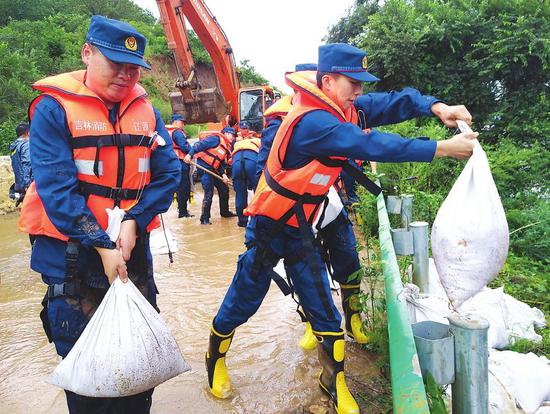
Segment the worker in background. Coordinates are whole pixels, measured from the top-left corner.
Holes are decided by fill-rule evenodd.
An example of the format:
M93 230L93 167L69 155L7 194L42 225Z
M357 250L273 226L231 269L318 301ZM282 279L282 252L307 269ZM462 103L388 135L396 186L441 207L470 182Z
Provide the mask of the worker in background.
M375 131L366 134L356 125L349 122L354 104L367 114L373 126L391 123L416 116L436 114L449 126L456 126L456 119L472 120L464 106L448 106L431 97L423 97L409 90L423 104L411 105L409 99L392 93L384 93L364 98L360 95L363 82L379 80L367 72L366 52L346 44L329 44L319 47L318 73L296 72L286 75L287 84L295 89L296 101L279 128L254 197L246 212L251 218L247 228L254 233L248 244L249 249L240 256L237 271L213 321L206 358L209 387L214 395L223 398L231 394L231 385L225 362L225 357L237 327L246 322L258 309L270 286L276 263L300 251L302 256L290 265L293 287L310 322L318 342L317 348L322 368L318 384L330 397L339 413L358 413L359 408L347 387L344 376L344 332L340 329L341 317L333 302L324 264L319 252L315 247L311 225L319 213L321 204L349 158L390 162L429 162L435 157L451 156L457 158L467 158L472 154L474 133L457 135L450 139L438 142L422 139L404 139L398 135Z
M246 227L249 218L244 215L244 210L248 204L248 191L254 191L257 184L256 170L258 153L261 143L260 139L250 133L235 142L231 156L232 160L232 181L235 192L235 204L239 227ZM248 127L247 123L241 122L241 131L244 126Z
M198 168L198 172L204 192L200 221L201 225L210 225L211 209L214 187L217 189L219 200L220 213L221 217L234 217L237 215L229 210L229 179L225 172L230 159L232 146L235 139L235 130L230 127L224 127L221 133L214 133L204 138L200 138L198 142L191 146L190 151L184 158L185 163L191 163L192 157L196 156ZM219 179L203 170L206 169L219 177Z
M251 130L247 121L241 121L239 124L239 129L238 134L236 140L238 141L245 138L256 137L258 137L258 134L253 130Z
M177 189L178 213L178 218L186 217L195 217L189 213L187 204L190 197L191 184L190 175L190 168L188 163L184 162L185 156L189 153L190 147L183 129L185 125L185 117L180 114L173 114L171 118L171 125L167 125L166 127L172 139L174 151L180 161L181 167L181 178Z
M157 215L169 209L180 175L180 166L160 114L147 99L147 93L138 83L142 68L151 69L143 58L147 39L129 24L99 16L93 16L80 54L86 69L49 77L36 82L32 87L41 93L30 105L29 112L31 118L30 145L31 159L35 180L30 186L24 201L19 224L20 230L36 236L31 258L31 268L42 275L42 279L47 285L41 316L46 333L61 357L67 357L117 275L123 282L130 278L151 305L156 307L156 289L149 245L149 231L160 225ZM65 391L69 413L149 413L152 402L152 389L132 396L120 398L92 398ZM106 209L124 209L119 235L107 234L108 214Z
M9 148L12 168L14 175L15 182L10 188L9 196L15 200L17 206L23 201L25 194L33 179L29 147L29 123L20 123L15 130L17 138L11 144Z

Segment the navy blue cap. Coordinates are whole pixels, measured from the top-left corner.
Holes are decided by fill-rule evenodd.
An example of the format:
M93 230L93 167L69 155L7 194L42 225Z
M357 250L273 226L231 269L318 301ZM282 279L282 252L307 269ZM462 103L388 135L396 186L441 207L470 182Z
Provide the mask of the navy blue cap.
M234 135L235 136L237 135L235 129L232 128L228 126L227 126L223 128L221 132L224 133L230 133Z
M301 71L316 71L317 69L317 64L315 63L302 63L300 64L296 64L295 69L296 72Z
M171 119L172 122L177 121L181 121L186 122L186 117L180 114L172 114Z
M152 69L143 59L146 42L146 38L129 24L116 20L107 18L99 15L93 15L91 21L86 38L87 42L97 47L107 59L113 62L138 65L148 69Z
M239 124L239 128L242 129L249 129L249 124L245 121L241 121Z
M367 67L367 54L362 50L350 45L342 43L334 43L320 46L318 58L318 72L336 73L341 74L353 79L364 82L371 82L380 81L378 78L366 71Z

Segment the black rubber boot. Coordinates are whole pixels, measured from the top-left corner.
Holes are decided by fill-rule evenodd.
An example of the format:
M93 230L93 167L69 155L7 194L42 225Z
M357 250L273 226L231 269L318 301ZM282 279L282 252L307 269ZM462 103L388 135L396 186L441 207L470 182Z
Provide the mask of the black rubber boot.
M340 287L341 290L342 306L344 312L346 333L350 337L360 344L366 344L370 342L369 338L362 330L362 322L360 314L359 303L360 284L348 285L341 284Z
M344 374L345 344L343 331L337 332L321 332L313 331L318 341L318 355L322 368L319 378L319 384L322 390L328 394L331 399L338 414L355 414L360 412L359 407L346 384Z
M206 353L205 358L206 367L208 376L209 388L213 395L219 398L226 398L230 396L231 392L231 385L225 362L225 356L231 344L234 335L234 331L227 335L223 335L219 333L212 327L210 332L208 352Z

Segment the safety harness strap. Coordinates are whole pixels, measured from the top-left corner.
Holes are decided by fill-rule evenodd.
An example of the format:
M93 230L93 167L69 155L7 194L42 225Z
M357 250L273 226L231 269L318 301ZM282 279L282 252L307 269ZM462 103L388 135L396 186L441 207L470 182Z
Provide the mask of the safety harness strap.
M340 160L332 159L327 157L318 159L319 162L329 167L335 167L340 166L347 173L356 181L365 188L371 193L375 196L378 196L382 191L380 187L372 181L361 171L349 164L348 160Z
M320 195L316 196L308 194L301 195L290 190L280 185L270 174L267 168L264 171L266 182L271 189L282 196L290 199L295 201L299 201L305 204L319 204L324 201L325 195Z
M98 184L94 184L82 181L79 181L79 188L81 193L85 195L89 195L91 194L106 198L109 198L117 201L124 200L134 200L138 198L139 194L144 189L128 189L124 188L103 186Z
M294 208L299 226L299 230L302 237L302 245L304 249L305 257L314 277L314 283L328 318L333 319L334 317L334 313L330 305L329 299L324 289L322 272L315 255L315 241L307 222L302 202L298 201Z
M75 149L84 148L118 147L120 148L130 146L151 147L154 141L145 135L123 134L115 133L117 134L92 136L84 136L73 139L70 142L71 148Z

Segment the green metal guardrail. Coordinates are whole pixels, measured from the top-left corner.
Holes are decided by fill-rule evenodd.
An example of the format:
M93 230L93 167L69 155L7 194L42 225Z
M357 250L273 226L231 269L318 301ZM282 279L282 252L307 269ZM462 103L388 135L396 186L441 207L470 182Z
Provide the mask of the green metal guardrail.
M390 361L393 404L393 412L397 414L406 413L429 413L428 405L417 353L408 314L406 301L397 297L403 288L396 256L393 246L390 230L390 223L382 193L377 198L377 203L379 223L379 237L385 285L389 341Z

